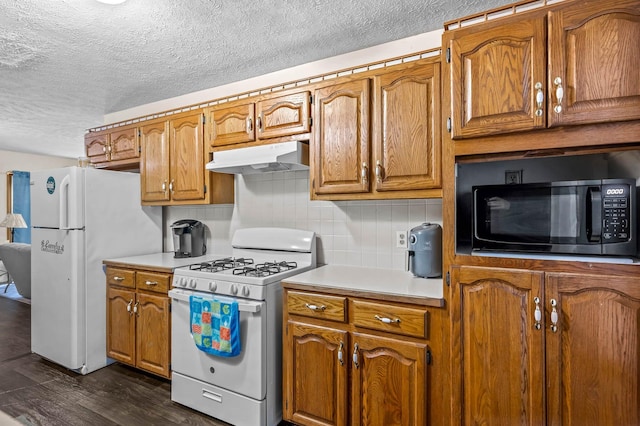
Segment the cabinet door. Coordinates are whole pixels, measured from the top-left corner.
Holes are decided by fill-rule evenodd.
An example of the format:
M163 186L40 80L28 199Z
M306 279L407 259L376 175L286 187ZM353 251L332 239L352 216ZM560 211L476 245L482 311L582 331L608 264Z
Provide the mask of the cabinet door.
M453 387L453 418L461 418L464 425L492 424L499 418L502 424L535 425L544 424L544 368L543 330L535 325L536 296L540 301L538 305L542 310L543 302L543 274L531 271L473 267L452 267L451 335L452 349L452 382L462 387Z
M309 106L310 104L310 92L306 91L298 93L266 99L256 103L256 126L258 133L258 138L262 139L286 136L309 132L310 126Z
M251 103L237 106L224 108L215 108L212 112L211 117L211 146L215 147L246 142L250 142L255 140L255 133L254 104Z
M141 199L143 202L162 201L169 201L170 197L169 190L169 155L168 122L160 122L141 127L140 138L141 151L142 151L140 163L141 193Z
M428 189L440 186L440 63L432 63L415 67L403 68L374 77L374 116L373 133L375 184L375 191L413 190Z
M204 175L205 171L202 114L200 113L170 120L170 172L171 178L169 186L172 200L180 201L191 200L203 200L205 196L205 184Z
M93 164L102 163L107 161L107 156L108 134L96 134L88 133L85 137L85 147L86 155L89 159L90 163Z
M552 310L551 301L555 300L557 304L558 322L556 332L551 329L552 323L548 322L546 327L547 369L547 390L548 424L579 425L595 424L640 425L640 313L640 277L618 277L597 275L549 274L547 280L545 310L549 319Z
M284 417L288 420L301 424L326 425L348 425L347 417L348 385L348 361L351 355L347 352L348 344L348 336L346 331L294 322L287 323L287 332L284 355Z
M170 346L170 323L169 298L165 296L154 295L138 292L136 304L136 366L140 368L165 377L169 377Z
M550 57L549 80L549 126L631 120L640 119L640 55L637 50L640 37L640 3L636 0L616 0L574 4L560 10L549 12L549 53ZM563 99L560 103L555 93L560 84L563 89ZM561 109L555 109L559 104Z
M316 194L354 193L370 192L370 167L369 163L370 153L369 125L370 111L370 79L361 79L315 90L315 105L314 146L312 166L314 170L312 188Z
M109 149L111 161L130 159L139 158L138 128L130 128L123 130L110 133L110 144Z
M134 366L135 364L135 318L133 315L133 309L135 301L135 292L127 290L110 287L107 288L107 356L121 362Z
M517 17L497 24L489 25L487 29L479 31L475 29L464 33L451 41L451 93L452 139L458 139L542 128L546 125L544 111L538 111L545 107L536 105L537 83L544 92L546 77L546 47L545 24L543 19L528 20Z
M352 369L352 425L400 425L405 426L426 425L427 413L427 345L354 333L352 337L353 350Z

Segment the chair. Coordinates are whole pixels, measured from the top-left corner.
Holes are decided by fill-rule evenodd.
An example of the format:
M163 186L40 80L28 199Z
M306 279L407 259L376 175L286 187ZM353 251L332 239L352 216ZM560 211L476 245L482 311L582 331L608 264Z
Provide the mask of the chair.
M12 279L18 292L23 298L31 298L31 245L22 243L8 243L0 245L0 259L4 265L7 273Z

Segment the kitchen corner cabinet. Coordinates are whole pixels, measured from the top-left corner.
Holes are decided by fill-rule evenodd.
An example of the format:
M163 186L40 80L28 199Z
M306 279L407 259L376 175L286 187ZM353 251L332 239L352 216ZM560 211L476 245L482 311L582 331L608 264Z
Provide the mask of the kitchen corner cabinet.
M140 140L142 154L140 164L141 186L141 204L156 205L203 204L218 203L233 203L233 176L209 172L204 169L208 151L204 145L203 112L179 114L171 119L150 123L141 127Z
M208 133L209 145L213 148L242 143L253 142L310 133L310 91L296 91L276 96L270 95L263 96L253 101L212 107L208 113L210 126Z
M433 60L424 60L389 67L366 78L344 80L330 86L318 88L314 96L314 146L312 164L312 199L372 199L441 197L440 76L440 63Z
M170 299L167 294L171 282L172 274L132 269L117 268L108 266L106 270L107 282L107 356L123 363L166 378L170 378Z
M634 0L605 0L560 4L546 11L533 11L452 31L444 36L444 47L450 60L451 110L449 114L452 139L457 140L561 126L636 120L640 119L640 87L638 75L640 60L637 43L640 38L640 3Z
M427 425L427 367L431 354L427 341L429 324L427 311L424 306L394 303L321 293L285 289L283 372L283 419L302 425L349 425L382 424Z
M451 316L452 368L454 387L452 403L452 418L460 418L462 424L490 423L496 419L508 424L534 425L549 424L640 424L640 402L637 397L640 389L640 278L633 276L610 276L463 266L454 266L451 271Z
M114 131L90 132L85 135L85 151L91 165L97 168L112 169L124 169L133 168L137 169L139 166L140 148L138 136L138 130L135 126Z

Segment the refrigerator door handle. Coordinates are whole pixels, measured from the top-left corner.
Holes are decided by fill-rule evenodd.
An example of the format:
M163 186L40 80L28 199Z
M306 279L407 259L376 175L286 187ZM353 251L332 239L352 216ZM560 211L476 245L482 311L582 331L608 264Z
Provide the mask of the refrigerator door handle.
M63 230L68 229L68 209L69 195L68 195L70 180L69 175L66 175L63 179L60 185L59 212L59 229Z

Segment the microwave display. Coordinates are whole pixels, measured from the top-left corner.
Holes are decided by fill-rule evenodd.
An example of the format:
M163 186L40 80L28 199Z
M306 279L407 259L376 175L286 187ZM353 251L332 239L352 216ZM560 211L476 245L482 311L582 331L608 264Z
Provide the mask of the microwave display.
M636 193L635 180L625 179L575 181L528 184L473 186L473 248L477 250L506 250L559 253L627 255L636 255L635 220L635 203Z

